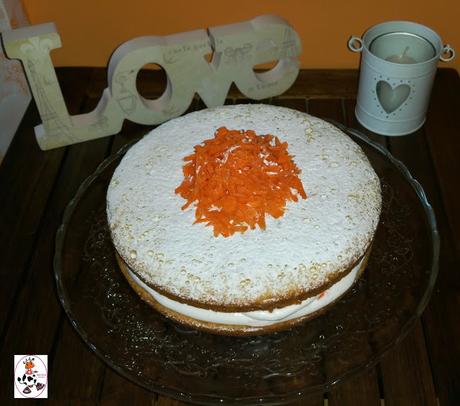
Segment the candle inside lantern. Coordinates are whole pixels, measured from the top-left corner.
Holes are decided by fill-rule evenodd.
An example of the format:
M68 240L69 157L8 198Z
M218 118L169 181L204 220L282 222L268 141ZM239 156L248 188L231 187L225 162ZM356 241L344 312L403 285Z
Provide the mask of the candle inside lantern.
M392 63L409 65L427 61L435 56L435 49L431 42L421 36L407 32L388 32L377 37L372 41L369 48L372 53L380 58ZM388 114L392 113L403 105L410 95L411 89L407 83L392 84L383 80L377 83L376 90L378 99L383 110Z
M455 52L450 46L444 45L438 34L426 26L409 21L389 21L374 26L369 29L360 37L352 36L347 44L352 52L362 52L360 72L359 88L355 111L356 117L361 124L368 129L382 135L403 135L411 133L421 127L424 122L431 90L437 67L438 60L447 61L453 59Z
M434 57L436 53L433 44L425 38L415 34L407 32L391 32L380 35L371 42L369 49L375 55L390 62L404 64L412 64L426 61Z
M390 62L406 64L412 64L417 62L416 60L409 56L407 54L409 50L409 46L406 46L406 47L401 55L392 55L386 58L385 59Z

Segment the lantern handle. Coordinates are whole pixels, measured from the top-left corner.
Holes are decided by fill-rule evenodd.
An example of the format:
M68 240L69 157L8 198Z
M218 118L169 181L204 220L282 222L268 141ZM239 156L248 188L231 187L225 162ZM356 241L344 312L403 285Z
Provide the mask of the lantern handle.
M455 58L456 54L454 49L448 44L445 44L443 48L440 56L440 60L444 62L448 62L453 60ZM443 56L443 54L448 54L447 58Z
M351 36L348 42L348 48L353 52L361 52L363 48L363 42L361 38L356 36Z

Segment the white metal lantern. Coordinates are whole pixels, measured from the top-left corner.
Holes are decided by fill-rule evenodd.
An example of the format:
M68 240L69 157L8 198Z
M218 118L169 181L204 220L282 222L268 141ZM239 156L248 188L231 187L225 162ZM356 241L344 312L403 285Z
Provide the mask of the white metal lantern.
M449 45L443 45L439 35L429 28L416 23L403 21L393 21L377 25L366 31L362 38L352 36L348 43L349 50L362 53L361 60L359 87L355 113L358 120L363 126L374 132L384 135L405 135L413 132L422 126L425 121L425 117L438 60L445 62L451 61L455 56L455 50Z

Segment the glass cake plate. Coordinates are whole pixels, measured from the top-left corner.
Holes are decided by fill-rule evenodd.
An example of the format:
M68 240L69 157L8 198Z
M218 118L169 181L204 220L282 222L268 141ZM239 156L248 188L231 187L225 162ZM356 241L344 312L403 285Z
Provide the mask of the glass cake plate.
M103 162L92 176L85 180L65 211L64 220L56 235L55 274L60 300L74 327L93 351L112 368L128 379L152 391L188 402L203 404L281 404L297 400L314 391L324 391L349 376L375 364L385 352L402 340L426 307L436 279L439 250L439 239L433 211L419 183L413 179L403 164L394 158L383 148L355 130L341 128L363 148L381 180L383 193L383 206L381 218L366 271L350 291L324 314L299 326L286 331L254 337L225 337L197 331L174 323L156 312L141 300L130 287L117 267L105 215L106 191L113 172L130 145Z

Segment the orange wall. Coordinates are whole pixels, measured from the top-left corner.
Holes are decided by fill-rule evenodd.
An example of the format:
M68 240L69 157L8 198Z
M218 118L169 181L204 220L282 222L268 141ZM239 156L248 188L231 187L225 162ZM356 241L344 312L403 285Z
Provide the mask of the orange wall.
M118 44L134 37L146 35L162 35L246 20L261 14L274 14L284 17L292 24L300 36L303 46L301 60L303 68L354 68L359 66L359 56L347 50L346 42L350 35L360 35L372 25L389 20L410 20L424 24L438 32L444 42L454 46L459 55L455 61L440 66L460 68L460 1L456 0L386 0L378 3L367 0L236 0L229 1L209 0L132 0L128 1L112 0L23 0L26 11L32 24L54 21L57 25L63 44L61 49L53 51L52 55L56 66L105 66L112 52Z

